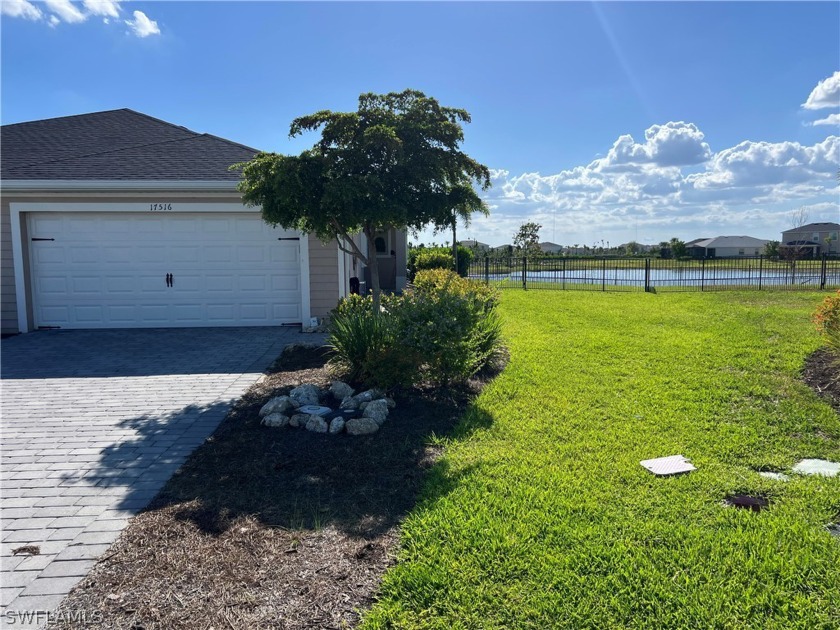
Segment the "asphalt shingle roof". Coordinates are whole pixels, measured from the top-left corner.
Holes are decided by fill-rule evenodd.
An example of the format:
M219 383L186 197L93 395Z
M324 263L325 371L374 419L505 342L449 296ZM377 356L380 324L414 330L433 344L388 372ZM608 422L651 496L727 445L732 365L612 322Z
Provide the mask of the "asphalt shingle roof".
M0 127L0 176L5 180L168 180L237 181L240 174L228 169L231 164L248 160L259 150L207 134L200 134L128 109L116 110L6 125Z

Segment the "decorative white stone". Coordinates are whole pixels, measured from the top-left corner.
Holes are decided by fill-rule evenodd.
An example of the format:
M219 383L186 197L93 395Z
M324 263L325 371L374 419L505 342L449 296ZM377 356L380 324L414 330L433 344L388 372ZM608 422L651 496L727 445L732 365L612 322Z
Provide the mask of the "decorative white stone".
M339 433L344 430L346 422L342 417L333 418L329 425L329 434L335 434Z
M380 429L379 425L373 418L363 418L365 417L351 419L346 422L345 429L348 434L355 435L362 435L375 433Z
M649 471L658 476L667 476L690 472L697 469L684 456L679 455L670 456L641 461L640 464Z
M380 427L384 423L387 418L389 411L387 403L385 400L381 399L370 402L366 405L363 412L363 417L374 419Z
M299 406L313 405L318 407L321 391L316 385L305 384L291 390L289 397L291 400Z
M309 431L320 433L325 433L328 431L329 427L326 421L322 417L315 415L310 415L305 428Z
M260 418L276 412L283 413L292 408L293 404L290 400L289 396L279 396L271 399L262 407L259 413Z
M329 389L330 392L336 400L341 401L348 397L353 396L354 390L346 383L339 381L333 381Z
M347 397L342 400L340 405L340 409L354 410L359 408L359 401L354 397Z
M284 427L289 424L290 420L288 416L278 412L275 412L268 415L263 418L261 424L262 424L268 427Z
M840 463L832 462L827 460L815 459L803 459L792 468L793 472L806 475L818 475L830 477L837 476L840 472Z
M310 416L306 414L301 414L297 413L299 414L292 415L290 419L289 426L294 428L305 427L308 421Z

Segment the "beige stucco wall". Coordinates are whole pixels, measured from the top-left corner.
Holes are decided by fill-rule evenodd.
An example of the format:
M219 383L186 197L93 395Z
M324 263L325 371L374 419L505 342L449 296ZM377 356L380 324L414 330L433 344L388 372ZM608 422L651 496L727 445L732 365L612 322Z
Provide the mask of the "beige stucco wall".
M310 312L312 317L324 318L337 305L339 297L339 272L337 243L333 241L328 244L324 244L314 235L308 236L310 287Z
M0 197L0 319L2 323L0 327L3 334L18 333L17 307L15 287L10 210L9 199Z

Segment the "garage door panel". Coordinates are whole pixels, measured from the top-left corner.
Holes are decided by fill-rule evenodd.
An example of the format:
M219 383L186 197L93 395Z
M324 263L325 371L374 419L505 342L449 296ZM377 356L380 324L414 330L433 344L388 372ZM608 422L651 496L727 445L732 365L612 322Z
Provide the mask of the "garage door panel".
M265 225L258 214L226 215L193 213L177 215L93 212L85 213L33 213L28 216L31 235L40 230L39 237L57 240L33 243L31 251L34 325L89 328L175 326L270 325L301 322L299 251L298 241L278 241L278 237L296 236L290 232ZM167 273L174 275L174 286L166 287Z

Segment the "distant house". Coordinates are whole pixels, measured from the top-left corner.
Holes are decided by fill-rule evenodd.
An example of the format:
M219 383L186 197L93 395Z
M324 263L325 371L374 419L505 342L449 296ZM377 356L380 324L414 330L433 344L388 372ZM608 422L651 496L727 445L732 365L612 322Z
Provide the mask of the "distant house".
M696 239L686 243L687 253L694 258L718 258L759 256L763 254L765 247L769 240L756 238L748 236L719 236L714 238Z
M496 255L512 255L514 251L514 247L510 244L506 244L490 248L490 252Z
M539 242L539 247L543 253L548 254L558 254L563 253L565 248L561 245L555 243L549 242Z
M782 232L782 241L780 245L781 252L790 252L795 251L799 257L815 257L821 254L840 255L840 241L838 237L840 233L840 224L829 222L807 224L803 226Z
M458 245L473 250L477 252L486 252L490 250L490 246L488 244L480 242L476 240L464 240L462 241L458 241Z

